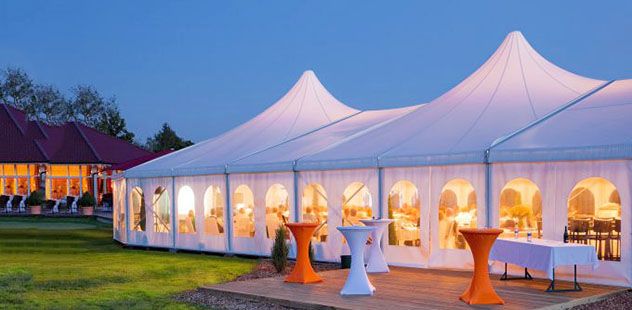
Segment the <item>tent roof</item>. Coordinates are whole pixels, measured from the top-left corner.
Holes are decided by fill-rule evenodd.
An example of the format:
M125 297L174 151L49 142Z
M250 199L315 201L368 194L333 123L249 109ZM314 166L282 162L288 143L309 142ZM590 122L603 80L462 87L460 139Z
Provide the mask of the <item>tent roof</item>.
M538 122L491 149L490 156L490 161L540 161L573 160L609 159L632 158L632 136L628 134L632 131L632 123L629 118L632 113L632 80L621 80L612 83L592 95L545 120Z
M126 176L139 177L203 174L224 173L225 165L232 161L295 138L352 115L360 112L340 102L327 91L312 71L305 71L286 95L263 112L247 122L219 136L212 138L130 169L125 172Z
M412 112L376 130L352 139L347 143L306 157L298 161L297 170L359 168L377 166L406 166L485 162L485 152L495 140L509 134L562 107L589 92L605 84L605 82L579 76L564 70L547 61L532 48L520 32L511 32L499 47L483 65L458 85L422 108Z
M254 154L229 164L226 171L232 173L243 172L249 172L292 171L296 160L313 153L338 145L342 144L354 137L378 128L422 106L421 105L408 107L383 110L365 111L355 114L352 116L333 123L321 129Z

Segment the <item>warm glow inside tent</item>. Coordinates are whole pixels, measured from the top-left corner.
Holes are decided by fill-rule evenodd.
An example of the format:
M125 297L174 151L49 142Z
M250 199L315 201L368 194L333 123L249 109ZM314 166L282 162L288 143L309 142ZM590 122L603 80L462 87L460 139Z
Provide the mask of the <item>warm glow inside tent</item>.
M516 228L522 237L531 231L536 238L561 240L566 226L573 236L607 235L599 239L586 239L596 247L601 264L594 270L580 265L578 272L585 281L629 286L632 282L630 230L630 180L632 145L630 137L632 109L632 80L604 81L583 77L559 68L537 53L518 31L509 34L489 59L466 79L430 103L403 108L360 112L339 102L320 83L312 71L305 72L291 90L268 109L242 125L219 136L130 169L115 184L114 237L125 244L237 254L269 255L276 228L287 222L310 222L320 224L312 240L317 260L336 261L349 250L336 226L361 225L360 218L380 217L395 219L384 238L384 251L389 264L427 268L472 269L472 259L459 229L470 227L500 227L510 236ZM557 278L572 277L572 267L555 269ZM502 266L495 264L493 271L499 272Z

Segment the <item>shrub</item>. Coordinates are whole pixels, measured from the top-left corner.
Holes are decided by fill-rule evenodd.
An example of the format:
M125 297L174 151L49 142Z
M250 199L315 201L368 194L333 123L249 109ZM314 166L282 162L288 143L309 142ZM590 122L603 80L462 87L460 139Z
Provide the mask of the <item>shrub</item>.
M288 262L288 258L289 248L286 242L287 237L287 233L286 229L281 225L276 231L276 235L271 252L272 262L277 272L281 273L286 267Z
M77 202L77 205L83 207L88 207L92 206L92 207L96 205L96 202L94 196L89 192L87 190Z
M26 199L25 203L29 206L41 206L44 202L45 201L43 193L42 193L38 191L33 191L30 196Z

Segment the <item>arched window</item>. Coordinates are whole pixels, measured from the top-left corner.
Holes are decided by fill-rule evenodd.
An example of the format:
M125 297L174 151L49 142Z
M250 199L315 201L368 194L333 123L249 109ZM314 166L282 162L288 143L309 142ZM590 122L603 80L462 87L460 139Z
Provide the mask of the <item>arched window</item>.
M368 188L363 184L359 182L353 182L347 186L343 193L342 206L343 216L342 221L342 225L345 226L364 225L358 220L363 219L368 219L372 217L372 199Z
M219 187L220 186L212 185L206 189L204 196L204 204L205 226L205 234L210 235L219 235L224 233L224 210L223 199L221 191Z
M249 187L242 184L237 187L234 192L233 207L234 226L235 236L238 237L254 237L255 233L254 204L254 197Z
M603 178L597 177L592 177L583 180L576 184L568 197L569 238L571 242L581 243L594 245L597 251L597 255L600 260L621 261L621 203L618 191L614 185L609 181Z
M501 191L500 198L500 228L504 230L503 236L512 236L517 227L520 235L526 237L528 231L532 232L534 237L541 238L542 234L542 204L540 191L537 185L531 180L524 178L517 178L508 182Z
M388 218L396 220L389 225L389 244L401 246L420 246L420 203L417 189L413 183L405 179L394 184L389 194L388 201Z
M441 249L466 249L466 243L463 237L458 231L461 228L473 228L477 227L477 213L476 194L472 185L467 181L463 179L453 179L446 184L442 190L439 202L439 241Z
M154 226L156 232L170 232L170 211L171 209L169 195L167 189L163 187L159 187L154 191L153 200Z
M276 235L276 230L289 220L289 198L287 190L281 184L273 184L268 190L266 196L266 231L268 239L274 239Z
M186 234L193 234L196 232L195 211L195 200L194 193L191 187L187 186L183 186L179 191L178 196L178 228L179 233Z
M309 223L318 223L319 225L315 231L313 237L313 241L318 242L327 242L327 196L324 188L319 184L309 184L303 191L301 203L302 207L302 221Z
M146 217L145 202L143 192L140 187L134 187L131 192L130 199L131 211L133 215L133 225L132 229L136 231L146 231Z

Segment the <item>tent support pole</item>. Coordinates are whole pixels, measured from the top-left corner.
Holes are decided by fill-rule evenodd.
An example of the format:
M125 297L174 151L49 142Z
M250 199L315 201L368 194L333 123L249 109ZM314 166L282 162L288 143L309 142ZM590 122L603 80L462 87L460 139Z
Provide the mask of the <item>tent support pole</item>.
M299 201L298 177L298 172L295 170L293 170L293 180L294 200L294 216L293 218L294 222L300 222L299 217L300 212Z
M176 252L176 235L177 223L176 204L176 200L177 196L175 190L175 178L173 175L171 178L171 185L173 198L171 202L172 208L172 217L171 215L172 221L171 229L172 235L172 252Z
M492 168L491 164L489 160L490 149L485 150L485 208L486 222L485 227L490 228L492 227L491 222L491 215L492 211L491 204L491 197L492 175Z
M379 206L378 214L379 218L384 218L383 201L384 196L383 189L383 168L379 167L378 168L378 208Z
M125 230L126 235L124 244L125 244L129 245L130 241L129 242L130 232L130 211L129 204L128 185L127 183L128 179L124 178L123 177L123 181L121 183L122 186L124 183L125 190L123 191L118 190L120 191L118 192L123 192L124 198L124 204L126 204L122 207L125 208L125 216L124 220L125 222L124 224L126 229ZM120 210L119 209L119 214L120 214ZM119 216L119 221L120 219L120 215Z
M233 252L232 235L232 226L233 226L231 209L230 190L229 174L225 173L226 200L225 216L226 216L225 234L227 239L227 251L229 254Z

